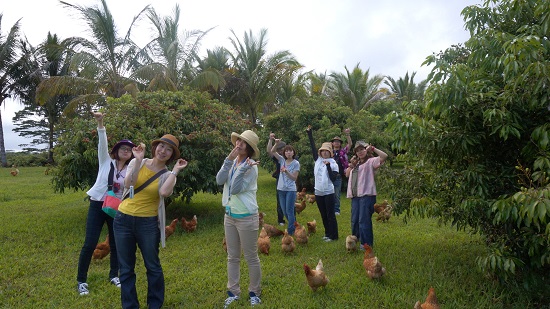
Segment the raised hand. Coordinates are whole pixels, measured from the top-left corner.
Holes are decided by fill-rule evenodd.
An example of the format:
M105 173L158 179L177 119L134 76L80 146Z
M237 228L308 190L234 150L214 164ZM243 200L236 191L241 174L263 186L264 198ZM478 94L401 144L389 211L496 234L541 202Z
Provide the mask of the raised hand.
M250 166L252 166L259 165L260 161L254 161L249 158L246 159L246 164Z
M144 158L145 150L145 144L143 143L141 143L137 146L132 148L132 152L135 158L141 160Z
M188 163L187 161L181 158L176 161L176 162L173 169L174 172L178 173L186 167L187 167Z

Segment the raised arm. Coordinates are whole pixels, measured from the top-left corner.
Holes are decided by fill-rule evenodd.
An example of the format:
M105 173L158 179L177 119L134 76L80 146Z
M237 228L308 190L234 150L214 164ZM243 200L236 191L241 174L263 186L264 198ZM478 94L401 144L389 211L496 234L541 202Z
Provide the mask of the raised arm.
M312 155L315 162L318 158L318 155L317 150L314 143L312 134L312 130L310 125L308 125L308 127L306 130L309 140L312 153Z
M275 140L275 135L274 133L270 133L269 139L267 144L266 151L270 156L272 156L271 153L271 149L273 145L273 141Z
M343 148L348 147L348 149L353 147L352 140L350 136L350 130L351 129L347 128L343 130L346 136L346 140L347 144L344 146L341 147Z

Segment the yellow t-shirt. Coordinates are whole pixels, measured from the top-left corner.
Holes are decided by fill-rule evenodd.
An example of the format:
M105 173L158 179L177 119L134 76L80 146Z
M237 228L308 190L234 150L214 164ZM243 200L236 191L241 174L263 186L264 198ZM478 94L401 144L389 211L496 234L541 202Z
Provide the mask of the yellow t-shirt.
M159 192L159 177L151 183L132 198L126 198L119 206L119 211L125 214L140 217L152 217L158 215L158 206L160 201ZM139 171L136 183L134 188L137 188L157 173L151 170L144 164Z

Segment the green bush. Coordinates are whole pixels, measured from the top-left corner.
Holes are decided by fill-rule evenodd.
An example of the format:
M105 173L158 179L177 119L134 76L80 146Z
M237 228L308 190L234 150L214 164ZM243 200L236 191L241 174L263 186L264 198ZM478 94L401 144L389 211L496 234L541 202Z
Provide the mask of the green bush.
M31 152L33 153L25 152L9 152L6 154L7 158L8 165L10 168L13 164L18 167L31 167L44 166L48 164L47 160L48 160L48 152Z

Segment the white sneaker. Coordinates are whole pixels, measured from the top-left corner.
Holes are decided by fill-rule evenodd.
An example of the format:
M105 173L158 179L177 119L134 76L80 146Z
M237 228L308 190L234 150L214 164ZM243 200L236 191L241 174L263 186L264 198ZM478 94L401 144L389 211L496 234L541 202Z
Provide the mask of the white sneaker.
M340 212L335 212L335 215L340 215Z
M325 236L321 238L324 240L331 239L329 237Z
M282 222L278 224L281 226L284 226L286 224Z
M88 285L87 283L83 283L79 282L77 285L77 289L79 293L81 296L89 294Z
M121 283L119 277L114 277L110 279L110 283L114 285L118 288L121 288Z
M224 305L224 309L228 307L231 303L239 299L239 296L234 295L234 294L229 291L227 291L227 293L229 297L225 299Z

